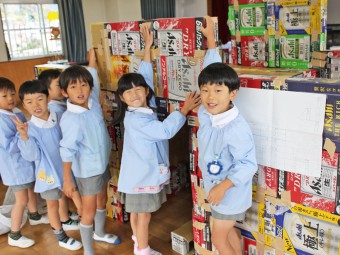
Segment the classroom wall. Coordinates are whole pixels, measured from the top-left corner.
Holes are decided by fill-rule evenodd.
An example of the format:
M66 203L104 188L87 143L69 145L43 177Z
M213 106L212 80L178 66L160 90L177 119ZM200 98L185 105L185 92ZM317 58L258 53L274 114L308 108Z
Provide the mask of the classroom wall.
M141 20L141 13L140 0L101 0L97 1L89 0L82 0L83 6L86 34L87 46L88 50L92 46L91 37L90 24L100 22L115 22L124 21Z
M176 17L199 17L206 16L208 12L207 8L207 0L176 0Z

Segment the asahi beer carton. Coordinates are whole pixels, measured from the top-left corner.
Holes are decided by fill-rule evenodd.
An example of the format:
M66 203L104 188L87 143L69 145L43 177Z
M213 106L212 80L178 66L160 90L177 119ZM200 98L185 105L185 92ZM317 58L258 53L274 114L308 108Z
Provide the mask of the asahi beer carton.
M163 87L163 97L166 98L182 101L185 101L186 94L195 91L199 91L198 80L198 76L203 68L203 57L197 58L192 58L177 56L168 57L164 56L160 56L160 57L157 61L157 67L159 78L158 80Z
M107 86L107 89L110 90L116 91L118 88L118 81L122 75L128 73L133 72L131 73L136 73L141 62L141 58L135 56L123 55L115 55L110 57L111 68L110 69L110 76L111 84Z
M276 28L280 35L299 34L307 34L311 35L311 47L312 51L326 50L327 22L327 0L315 0L311 1L305 0L284 0L280 1L270 1L268 4L267 9L275 8L276 22L275 28Z
M279 58L280 67L285 68L295 68L299 69L306 68L306 69L310 67L310 46L311 44L310 39L310 35L288 35L286 36L281 36L279 41L280 43L280 60Z
M227 21L231 36L235 36L236 35L236 31L235 16L235 9L233 5L229 5L228 10L228 21Z
M325 116L324 125L323 135L324 139L328 138L335 144L337 153L340 151L340 95L339 97L340 89L340 80L315 78L314 79L310 78L300 79L302 78L290 78L285 81L288 91L308 92L315 93L322 93L327 95L326 102Z
M274 197L281 198L281 191L285 189L286 177L286 175L284 171L269 167L259 165L258 176L258 183L261 187L265 189L267 194Z
M237 46L236 37L232 36L231 39L231 51L229 53L229 64L236 65L237 65L237 58L238 60L237 53Z
M340 214L340 203L339 199L340 187L339 153L334 153L333 157L330 156L328 152L324 150L322 156L321 177L314 177L297 174L289 172L286 172L285 190L290 191L291 197L291 201L313 208L319 209L331 213Z
M241 57L237 59L242 61L237 63L245 66L262 67L267 67L268 65L267 43L264 36L242 36L241 41L238 45L237 49L238 51L238 56L240 53Z
M242 36L263 36L265 35L266 27L266 7L264 3L257 3L259 4L255 4L239 5L238 21L236 17L235 22L239 22L239 28L241 37Z
M155 47L159 49L161 56L194 56L196 50L205 50L206 40L200 28L205 25L205 19L202 17L189 17L187 18L168 18L153 20L151 22L151 28L154 32L154 42ZM215 35L218 36L218 27L217 18L214 17L213 19L215 26ZM214 40L218 41L217 36Z
M275 218L276 222L276 236L282 239L285 252L295 255L303 254L304 255L338 255L339 253L340 235L338 221L339 223L339 217L319 210L306 207L297 204L290 208L283 206L276 206Z
M267 1L265 0L228 0L229 5L234 5L237 1L237 4L248 4L263 3Z
M134 55L135 51L141 51L144 47L144 42L141 36L140 31L140 26L141 22L137 21L128 21L130 22L125 22L105 23L105 27L108 33L108 38L112 56L113 55Z

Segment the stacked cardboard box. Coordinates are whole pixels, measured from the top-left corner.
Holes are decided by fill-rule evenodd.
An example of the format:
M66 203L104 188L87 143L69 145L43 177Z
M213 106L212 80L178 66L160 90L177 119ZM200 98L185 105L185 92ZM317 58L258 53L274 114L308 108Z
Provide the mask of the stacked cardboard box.
M331 50L320 52L313 52L312 57L311 63L313 67L317 68L319 71L319 77L324 78L330 78L339 79L340 77L340 50L338 49L336 50Z
M315 51L326 50L327 0L253 0L229 0L228 23L232 38L232 48L231 55L238 58L230 58L230 64L236 64L249 66L264 67L301 68L310 68L310 53Z

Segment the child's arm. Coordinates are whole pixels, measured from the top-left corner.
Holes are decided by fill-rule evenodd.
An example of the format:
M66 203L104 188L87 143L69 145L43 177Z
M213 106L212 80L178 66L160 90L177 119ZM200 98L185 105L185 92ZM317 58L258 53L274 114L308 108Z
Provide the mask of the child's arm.
M63 162L63 181L64 179L63 187L63 191L66 196L71 198L73 194L74 191L76 191L74 184L72 180L72 173L71 175L72 169L72 162Z
M99 100L100 91L98 78L98 74L96 68L96 59L95 50L92 48L89 49L88 57L89 63L88 68L87 68L93 78L93 85L92 91L90 97L97 101Z
M21 139L18 139L18 147L20 150L22 156L25 160L33 162L41 157L40 156L40 150L34 138L29 139L28 132L28 123L26 122L22 122L18 116L14 116L16 117L11 117L11 119L14 123L16 125L17 131L19 134Z
M63 163L63 176L64 180L63 189L64 193L69 197L71 197L72 193L75 189L72 179L71 175L72 163L79 149L77 144L82 140L82 135L81 129L77 122L71 117L66 115L68 113L65 113L62 118L60 124L61 129L63 137L60 143L60 153Z
M234 160L233 168L230 170L226 179L211 189L209 194L207 200L214 205L218 205L227 191L229 189L234 186L242 185L251 180L253 176L257 170L257 165L255 153L255 148L253 139L250 131L241 132L245 130L241 128L242 129L230 135L231 139L229 141L228 147L231 154Z
M142 25L141 28L141 33L143 38L145 42L145 47L144 51L143 60L140 64L138 69L138 73L140 73L144 78L146 82L152 90L153 92L154 90L153 75L153 69L152 67L150 50L153 42L153 32L149 30L149 29L146 25ZM156 106L154 97L151 100L151 105L152 107Z
M207 39L207 43L208 49L205 56L204 61L203 67L205 67L212 63L218 62L222 62L222 60L216 48L215 40L214 23L211 17L209 16L205 16L206 22L206 28L202 27L201 26L201 30L203 34Z

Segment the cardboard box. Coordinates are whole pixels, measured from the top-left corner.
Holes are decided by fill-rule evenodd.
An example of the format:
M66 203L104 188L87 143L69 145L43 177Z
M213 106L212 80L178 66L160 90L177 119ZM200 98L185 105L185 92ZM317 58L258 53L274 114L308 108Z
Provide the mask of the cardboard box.
M172 248L172 249L180 254L185 255L193 248L193 238L192 225L192 221L189 221L183 225L179 228L171 232Z
M198 76L203 69L204 51L196 58L192 58L177 56L170 57L162 56L157 60L158 80L159 84L161 84L163 88L163 95L158 95L167 98L181 101L185 101L186 94L195 91L199 91L198 80Z
M289 209L281 206L276 206L275 218L276 226L276 246L284 247L284 251L293 254L307 254L334 255L338 255L340 251L339 248L340 243L339 224L338 226L339 217L316 209L313 209L296 204L296 205L290 208Z
M328 152L324 150L322 157L321 175L319 178L286 172L286 179L285 190L290 191L291 201L313 208L319 209L323 211L340 215L340 203L339 199L340 191L340 181L339 158L339 154L335 152L333 157L330 156Z
M42 64L40 65L35 65L34 68L34 72L37 80L39 75L42 71L52 69L56 69L62 72L65 69L69 67L70 67L70 65L62 64Z
M268 65L268 43L265 38L264 36L242 36L241 38L241 42L237 43L237 47L238 55L241 55L241 58L238 57L238 62L239 65L256 67L267 67ZM275 53L274 56L275 58Z
M237 31L239 26L240 35L243 36L264 36L266 31L266 5L263 3L259 3L255 4L251 4L239 5L239 11L235 13L235 22L240 24L236 24L236 29Z
M309 35L287 35L285 36L281 36L279 41L280 43L280 67L285 68L306 68L306 69L310 67L310 50L311 44Z
M340 98L339 94L340 90L340 80L334 80L316 78L314 79L288 78L290 79L286 79L286 84L289 92L290 91L308 92L315 93L322 93L327 95L326 103L325 116L325 121L323 135L324 139L328 138L335 144L337 153L340 151Z
M156 48L158 48L161 56L194 56L196 50L205 50L206 40L201 31L200 27L205 25L205 21L203 17L191 17L189 18L166 18L162 19L152 20L150 26L154 32L154 44ZM218 25L217 18L213 17L214 22L215 26L215 35L218 36ZM218 38L216 36L215 41L218 42Z
M130 21L126 22L105 23L105 27L108 33L108 39L110 43L109 45L111 51L111 55L134 55L136 51L140 51L140 50L144 49L144 42L141 36L140 31L140 27L141 21Z

